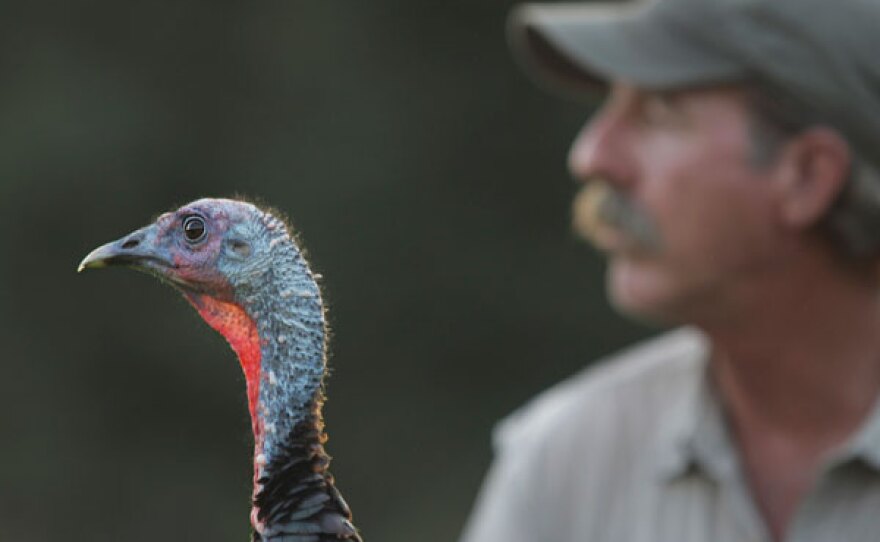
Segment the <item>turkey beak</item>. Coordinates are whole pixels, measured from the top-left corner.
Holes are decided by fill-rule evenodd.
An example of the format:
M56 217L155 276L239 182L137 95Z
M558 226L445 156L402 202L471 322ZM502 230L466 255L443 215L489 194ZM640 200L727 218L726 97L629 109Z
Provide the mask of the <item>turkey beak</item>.
M79 265L77 271L81 272L86 269L96 269L114 265L126 266L145 271L156 271L174 267L172 260L166 249L162 248L158 240L158 229L156 225L150 225L97 248L88 254Z

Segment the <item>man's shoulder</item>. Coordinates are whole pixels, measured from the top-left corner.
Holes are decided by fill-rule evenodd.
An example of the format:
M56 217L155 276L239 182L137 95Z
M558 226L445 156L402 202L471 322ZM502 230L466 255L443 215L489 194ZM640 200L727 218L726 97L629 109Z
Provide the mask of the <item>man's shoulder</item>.
M639 416L639 425L645 424L651 416L659 416L673 401L695 389L702 374L708 348L706 339L699 331L689 328L681 328L642 342L596 362L586 369L545 391L503 420L495 430L496 445L502 446L506 443L522 444L531 440L543 440L549 435L571 433L570 428L577 426L589 431L617 430L633 416Z

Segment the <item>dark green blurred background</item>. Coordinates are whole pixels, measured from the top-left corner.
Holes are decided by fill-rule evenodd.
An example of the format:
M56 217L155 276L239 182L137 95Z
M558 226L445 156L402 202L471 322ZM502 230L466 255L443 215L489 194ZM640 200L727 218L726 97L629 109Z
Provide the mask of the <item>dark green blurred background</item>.
M156 214L199 196L245 194L289 212L324 280L334 335L327 418L334 471L367 541L449 541L458 536L490 458L489 433L494 422L542 389L647 332L614 316L603 297L602 260L569 232L569 202L575 188L564 168L566 148L591 108L559 101L534 88L510 58L502 31L509 1L393 2L120 2L99 0L0 3L0 342L0 541L246 541L252 450L242 377L232 352L173 291L140 274L115 270L78 276L74 267L90 249L148 222Z

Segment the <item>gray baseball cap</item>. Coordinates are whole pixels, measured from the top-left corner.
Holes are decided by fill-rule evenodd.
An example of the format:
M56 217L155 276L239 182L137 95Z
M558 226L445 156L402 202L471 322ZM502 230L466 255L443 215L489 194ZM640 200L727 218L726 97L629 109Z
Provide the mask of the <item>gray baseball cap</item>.
M864 157L880 165L880 0L660 0L651 2L606 2L555 4L524 4L513 10L509 19L508 32L512 49L530 74L546 85L578 94L616 79L654 90L671 89L752 80L778 93L798 100L843 133Z

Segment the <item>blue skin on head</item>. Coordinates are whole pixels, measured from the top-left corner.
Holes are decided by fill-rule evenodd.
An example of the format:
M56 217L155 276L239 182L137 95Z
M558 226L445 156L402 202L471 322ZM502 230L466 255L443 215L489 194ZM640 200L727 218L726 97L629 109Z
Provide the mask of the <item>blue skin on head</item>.
M152 274L176 287L192 300L204 296L240 307L256 325L260 341L259 400L255 410L255 426L264 428L259 452L270 463L294 425L320 405L322 380L325 370L325 326L320 291L309 268L283 222L249 203L235 200L204 198L160 216L154 223L93 251L82 263L80 268L97 267L112 264L124 264Z
M247 378L255 438L255 472L254 505L251 516L255 531L254 540L269 541L295 539L346 540L361 541L350 520L351 514L327 471L329 458L323 451L322 386L326 366L325 321L320 291L307 264L283 222L249 203L223 199L202 199L159 217L154 223L93 251L81 262L80 269L123 264L149 273L181 290L210 325L225 335L238 354Z

